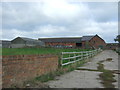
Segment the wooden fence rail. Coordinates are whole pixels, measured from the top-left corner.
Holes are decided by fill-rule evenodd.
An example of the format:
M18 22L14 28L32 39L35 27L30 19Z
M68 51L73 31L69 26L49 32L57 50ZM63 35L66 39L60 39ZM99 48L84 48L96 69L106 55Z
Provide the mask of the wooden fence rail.
M67 65L73 63L74 63L81 60L87 59L94 56L103 50L99 49L96 49L96 50L87 51L75 52L62 52L61 55L61 66Z

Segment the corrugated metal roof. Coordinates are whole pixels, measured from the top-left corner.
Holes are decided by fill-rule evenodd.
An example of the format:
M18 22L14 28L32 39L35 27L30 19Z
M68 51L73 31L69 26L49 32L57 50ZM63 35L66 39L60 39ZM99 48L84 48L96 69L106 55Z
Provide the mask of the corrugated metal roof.
M83 36L81 40L82 41L87 41L91 40L94 36Z
M94 36L90 36L76 37L71 37L65 38L67 37L63 38L39 38L39 40L46 42L73 42L80 43L82 41L88 41L92 39L95 35Z
M21 39L27 43L28 44L38 44L36 45L40 44L38 45L44 45L44 42L42 41L29 38L23 37L18 37L16 38L11 41L13 45L13 42L17 39Z
M25 41L29 41L38 42L42 42L39 40L31 39L31 38L19 37L20 38L24 40Z
M38 39L44 42L77 42L75 43L79 42L77 43L81 42L81 37L67 37L63 38L40 38Z
M11 41L3 40L2 39L2 44L11 44Z

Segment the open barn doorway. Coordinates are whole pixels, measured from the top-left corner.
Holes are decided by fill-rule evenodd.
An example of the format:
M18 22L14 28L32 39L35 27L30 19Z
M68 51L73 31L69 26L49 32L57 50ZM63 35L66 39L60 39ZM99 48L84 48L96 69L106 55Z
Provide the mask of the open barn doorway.
M82 47L82 43L76 43L76 47Z

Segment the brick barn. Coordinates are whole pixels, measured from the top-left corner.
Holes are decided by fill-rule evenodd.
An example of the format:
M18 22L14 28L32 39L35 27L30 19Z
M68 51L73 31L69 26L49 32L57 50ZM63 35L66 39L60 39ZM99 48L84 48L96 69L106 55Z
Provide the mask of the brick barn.
M105 48L106 44L104 40L100 37L97 35L92 35L94 36L90 36L76 37L71 37L57 38L41 38L37 39L40 40L44 42L45 42L46 47L47 46L54 47L74 47L85 48L89 48L93 49L98 48Z

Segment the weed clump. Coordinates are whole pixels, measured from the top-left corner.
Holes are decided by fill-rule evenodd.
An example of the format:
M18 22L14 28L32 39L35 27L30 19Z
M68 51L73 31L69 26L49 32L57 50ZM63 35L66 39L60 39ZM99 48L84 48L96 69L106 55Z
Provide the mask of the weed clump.
M99 75L99 76L102 81L101 83L105 86L103 87L110 88L114 88L116 86L111 83L116 82L115 78L114 80L115 74L114 76L113 71L104 69L104 64L103 66L102 62L100 62L96 64L98 64L98 65L97 69L102 72L104 72Z

